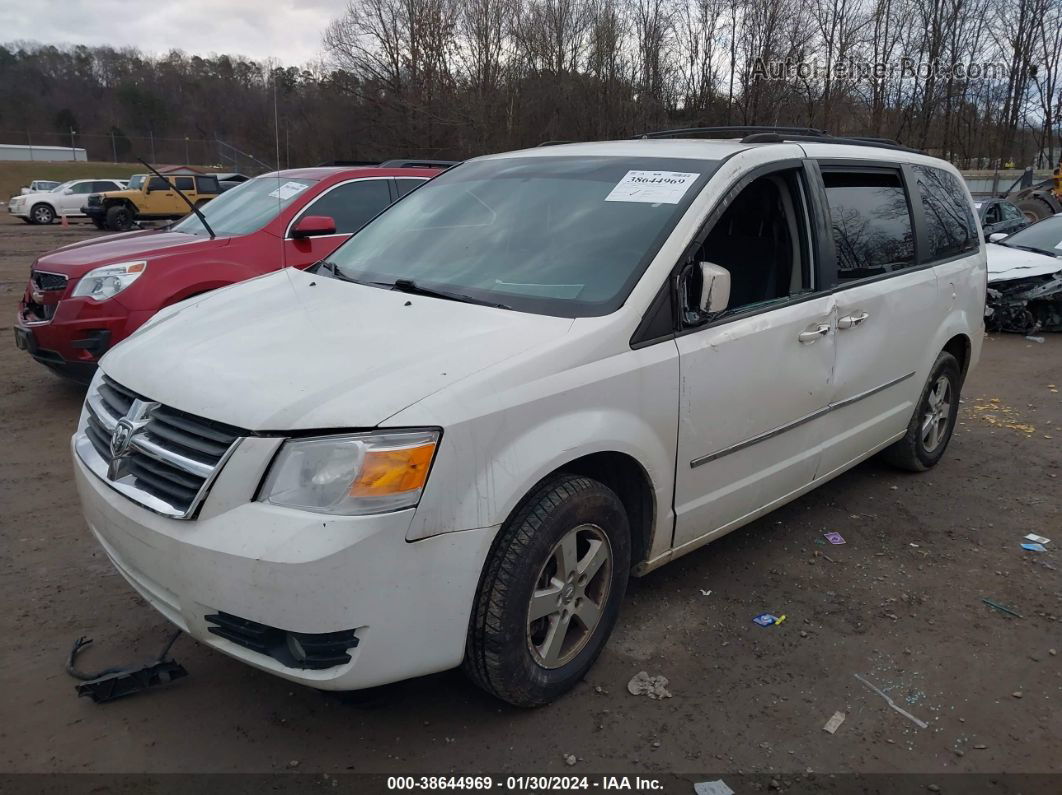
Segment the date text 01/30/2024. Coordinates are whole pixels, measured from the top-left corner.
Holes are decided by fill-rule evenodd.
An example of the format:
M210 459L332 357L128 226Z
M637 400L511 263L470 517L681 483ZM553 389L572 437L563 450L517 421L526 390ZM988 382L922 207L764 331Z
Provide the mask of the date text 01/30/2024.
M636 776L540 776L530 775L526 776L508 776L504 779L496 779L490 776L390 776L387 780L387 789L394 791L435 791L456 790L489 791L493 790L538 792L553 791L601 790L606 791L662 791L665 787L659 779Z

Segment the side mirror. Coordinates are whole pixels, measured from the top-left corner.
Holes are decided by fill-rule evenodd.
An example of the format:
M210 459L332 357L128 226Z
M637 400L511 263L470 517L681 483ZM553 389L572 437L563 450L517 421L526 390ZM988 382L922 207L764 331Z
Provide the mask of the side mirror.
M1009 237L1008 233L997 232L989 235L988 241L994 243L1000 242L1006 238Z
M303 239L316 236L332 235L336 233L336 224L332 217L326 216L308 215L300 219L293 228L290 235L294 239Z
M70 195L74 192L72 188L67 188L63 190L63 194L66 195Z
M702 313L713 314L720 312L726 309L729 303L731 280L729 271L721 266L707 262L699 263L702 281L699 309Z

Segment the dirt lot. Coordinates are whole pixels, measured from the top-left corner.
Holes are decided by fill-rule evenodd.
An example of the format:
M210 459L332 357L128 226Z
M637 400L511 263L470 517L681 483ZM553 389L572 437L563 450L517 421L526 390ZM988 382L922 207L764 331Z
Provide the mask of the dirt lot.
M684 780L762 772L785 789L809 770L821 773L912 771L933 774L947 792L948 772L1060 773L1062 741L1062 506L1058 497L1062 467L1062 334L1037 345L1015 336L989 338L981 365L968 382L958 432L941 466L923 476L901 474L872 461L752 525L633 584L616 633L586 681L559 704L526 712L495 703L454 671L342 699L291 685L181 638L174 651L191 676L170 688L100 707L77 697L62 664L73 640L83 634L97 641L83 662L90 669L154 655L169 630L165 621L135 596L90 539L81 518L70 473L68 442L83 394L14 349L9 328L31 261L40 252L94 233L83 223L69 229L28 227L0 221L0 532L0 758L6 772L355 772L433 774L482 772L677 774ZM641 670L668 677L673 698L658 702L627 694L626 682ZM922 730L854 677L860 674L929 727ZM1018 544L1029 531L1053 538L1045 553L1023 552ZM788 617L779 627L760 628L750 619L763 611ZM821 728L836 710L848 717L832 737ZM1016 619L982 604L986 596L1022 614ZM824 546L822 532L842 531L846 546Z

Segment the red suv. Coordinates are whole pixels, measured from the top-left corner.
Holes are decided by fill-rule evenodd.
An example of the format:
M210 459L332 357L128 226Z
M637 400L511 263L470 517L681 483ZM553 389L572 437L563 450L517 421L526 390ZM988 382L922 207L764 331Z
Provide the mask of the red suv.
M164 229L123 233L67 245L38 258L32 265L30 280L20 305L14 331L17 346L59 374L80 381L90 380L100 355L129 335L163 307L207 291L286 267L305 268L329 255L372 217L448 165L406 161L389 161L375 167L321 167L289 170L263 175L233 188L201 208L209 229L193 214Z

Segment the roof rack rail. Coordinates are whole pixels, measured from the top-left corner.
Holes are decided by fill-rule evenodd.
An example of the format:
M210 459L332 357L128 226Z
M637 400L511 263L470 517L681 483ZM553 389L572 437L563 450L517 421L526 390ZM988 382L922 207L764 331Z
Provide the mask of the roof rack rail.
M693 127L647 132L635 137L641 139L677 138L685 136L697 136L733 138L740 137L743 143L818 142L882 148L917 153L918 150L907 147L892 139L862 136L834 136L824 130L810 127L752 125L746 126Z
M419 160L415 159L394 159L378 163L381 168L448 168L458 164L462 161L446 160L424 159Z
M349 167L372 166L376 166L379 161L353 160L333 160L320 163L315 167Z
M811 143L826 143L887 149L915 153L920 153L918 150L905 146L891 139L858 136L850 137L826 135L822 136L818 135L781 135L770 133L757 133L742 138L741 143L780 143L784 142Z
M641 139L681 137L687 135L698 135L724 137L732 138L767 133L789 136L794 135L814 137L830 137L826 131L810 127L768 126L752 125L754 126L725 126L680 128L657 131L646 132L634 137Z
M536 145L536 148L541 147L546 147L567 144L573 143L577 143L577 141L571 140L548 140L540 143Z

